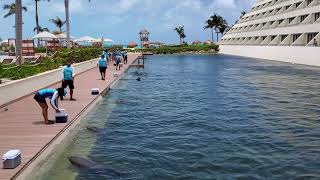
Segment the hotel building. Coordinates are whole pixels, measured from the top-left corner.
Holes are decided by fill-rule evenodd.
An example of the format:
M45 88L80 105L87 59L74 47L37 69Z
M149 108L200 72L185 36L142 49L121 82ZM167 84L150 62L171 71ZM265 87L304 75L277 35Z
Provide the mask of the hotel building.
M219 43L221 53L226 54L257 58L311 65L320 66L320 0L258 0L251 10L242 17L222 38Z

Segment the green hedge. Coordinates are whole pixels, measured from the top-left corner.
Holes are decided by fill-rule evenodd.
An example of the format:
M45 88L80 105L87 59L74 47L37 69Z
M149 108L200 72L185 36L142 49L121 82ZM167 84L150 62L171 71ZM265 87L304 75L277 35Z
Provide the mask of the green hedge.
M177 53L196 52L211 52L213 51L218 52L219 50L219 46L217 45L182 45L180 46L164 46L157 48L150 48L136 49L136 51L146 53L146 52L150 52L156 54L173 54Z
M42 62L38 65L34 66L26 66L16 67L12 69L3 69L7 67L7 65L1 65L0 63L0 79L3 78L8 78L14 80L15 80L28 77L37 74L50 70L56 69L68 63L69 62L77 63L89 60L95 58L99 57L102 51L102 49L98 48L83 48L81 49L75 49L74 51L66 49L62 49L57 52L54 57L50 58L44 58Z

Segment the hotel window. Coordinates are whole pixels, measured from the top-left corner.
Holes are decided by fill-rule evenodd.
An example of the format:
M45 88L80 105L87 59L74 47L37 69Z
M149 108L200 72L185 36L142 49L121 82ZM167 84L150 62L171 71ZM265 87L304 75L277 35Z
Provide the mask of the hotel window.
M300 22L303 22L306 18L308 15L302 15L300 18Z
M290 18L289 19L289 23L291 23L294 19L294 17Z
M298 8L300 6L301 2L297 3L296 2L295 7Z
M270 25L273 25L275 21L270 21Z
M283 21L283 19L279 20L278 21L278 25L280 25Z
M258 40L259 37L255 37L255 40Z
M285 40L288 35L281 35L281 41Z
M287 10L289 9L291 5L289 5L284 8Z
M277 14L281 9L282 8L277 8L276 11Z
M268 36L263 36L262 38L263 42L267 37Z
M302 34L295 34L291 37L293 37L292 41L293 40L292 42L295 42L301 35Z
M319 18L320 17L320 13L315 13L315 20L313 21L317 21Z
M318 33L310 33L308 34L307 35L307 41L308 43L314 39L317 34Z
M271 41L273 41L276 37L277 36L271 36Z
M313 0L307 0L307 6L313 2Z

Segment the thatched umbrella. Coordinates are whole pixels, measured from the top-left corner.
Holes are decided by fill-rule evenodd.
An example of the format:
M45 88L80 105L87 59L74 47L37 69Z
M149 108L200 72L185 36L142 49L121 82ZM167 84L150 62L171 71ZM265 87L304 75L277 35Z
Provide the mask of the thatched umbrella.
M128 45L129 48L133 48L137 47L137 44L134 42L130 42Z
M205 45L212 45L212 42L210 40L208 40L202 43Z
M192 42L193 45L197 45L202 44L202 42L198 40Z

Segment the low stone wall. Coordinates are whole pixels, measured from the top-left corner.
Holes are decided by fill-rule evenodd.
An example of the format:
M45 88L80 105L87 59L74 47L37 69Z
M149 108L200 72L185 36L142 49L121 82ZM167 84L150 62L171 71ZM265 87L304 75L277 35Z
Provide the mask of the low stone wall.
M62 80L62 66L61 68L49 71L33 76L23 79L15 81L12 81L5 84L0 85L0 108L4 106L10 102L16 100L36 91L43 88L59 82ZM95 67L97 59L94 59L87 61L73 65L76 75L80 73L84 72Z
M290 46L257 46L225 45L220 45L220 53L223 54L233 55L240 56L255 58L280 61L291 63L308 65L315 66L320 66L320 62L319 55L320 47L312 47Z

